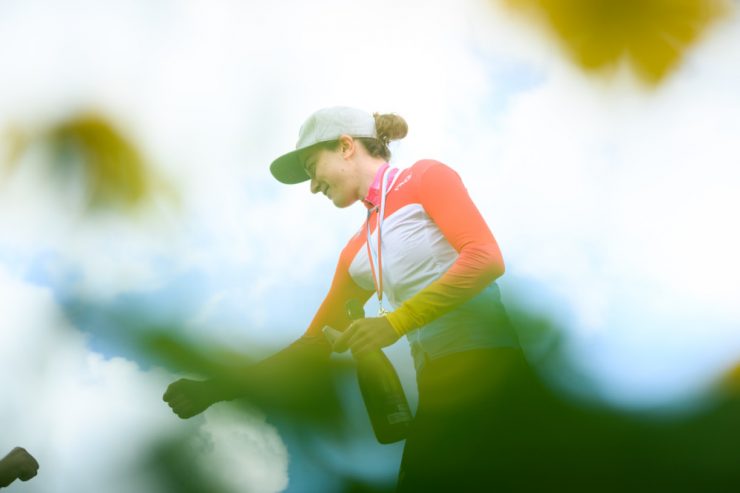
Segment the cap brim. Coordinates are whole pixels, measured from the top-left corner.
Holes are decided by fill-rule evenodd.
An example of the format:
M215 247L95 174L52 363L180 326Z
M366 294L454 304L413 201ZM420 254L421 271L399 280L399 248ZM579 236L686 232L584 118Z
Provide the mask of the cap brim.
M287 184L295 184L307 181L310 179L299 159L299 149L288 153L274 160L270 166L270 171L275 178L282 183Z

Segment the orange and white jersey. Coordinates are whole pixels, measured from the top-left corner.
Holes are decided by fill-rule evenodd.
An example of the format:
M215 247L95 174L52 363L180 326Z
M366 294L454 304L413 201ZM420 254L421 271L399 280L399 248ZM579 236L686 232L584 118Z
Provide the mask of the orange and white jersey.
M504 264L498 245L459 177L451 168L437 161L423 159L409 168L396 173L388 189L381 232L382 277L383 295L393 309L386 317L399 334L406 334L418 370L426 360L464 350L488 347L517 347L518 342L507 321L494 280L504 273ZM345 302L354 298L363 303L377 290L367 246L367 223L342 250L330 290L306 332L306 336L316 336L325 324L343 330L350 322L345 311ZM372 246L377 247L378 208L369 216Z

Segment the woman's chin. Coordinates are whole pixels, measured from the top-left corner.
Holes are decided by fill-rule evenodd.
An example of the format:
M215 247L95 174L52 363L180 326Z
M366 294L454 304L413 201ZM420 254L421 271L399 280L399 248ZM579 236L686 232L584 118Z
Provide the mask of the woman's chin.
M332 198L330 196L330 199L337 208L345 208L351 205L356 201L354 200L347 200L347 199L340 196L339 196Z

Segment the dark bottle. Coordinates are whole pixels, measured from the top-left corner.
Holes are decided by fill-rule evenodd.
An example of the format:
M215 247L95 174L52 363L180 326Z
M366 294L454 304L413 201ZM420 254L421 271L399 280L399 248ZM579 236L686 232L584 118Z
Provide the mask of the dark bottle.
M381 349L354 356L356 362L359 387L365 403L376 438L379 442L384 444L396 442L406 438L412 419L412 415L402 386L393 365ZM358 301L353 299L348 302L346 306L349 318L355 320L364 317L364 308Z

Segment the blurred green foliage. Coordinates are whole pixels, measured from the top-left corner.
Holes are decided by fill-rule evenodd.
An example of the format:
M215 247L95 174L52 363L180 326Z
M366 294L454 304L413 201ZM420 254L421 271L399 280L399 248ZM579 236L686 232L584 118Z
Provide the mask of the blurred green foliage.
M152 443L148 451L130 473L134 475L145 475L156 478L157 491L164 493L201 493L205 492L214 493L229 493L232 489L227 488L222 480L213 474L205 473L201 468L197 466L198 454L192 445L192 436L185 432L180 435L156 440Z
M544 316L515 311L517 329L535 364L533 369L515 368L501 381L496 392L502 406L490 422L500 455L490 458L501 491L652 492L738 491L740 484L740 368L730 372L708 391L705 402L693 409L630 412L599 401L583 399L583 394L576 399L548 384L552 372L562 372L561 378L574 379L574 385L588 385L588 378L571 370L559 329ZM301 446L291 460L305 460L325 468L343 492L393 491L337 470L322 462L313 446L317 437L323 437L330 443L351 442L359 438L345 426L346 417L339 398L352 371L350 361L331 358L322 350L303 357L283 350L263 360L234 351L188 340L178 335L178 328L148 326L145 320L128 319L121 332L153 362L176 372L202 377L231 388L249 404L243 407L245 414L258 407L271 419L278 416L281 432L290 434ZM197 491L178 486L183 477L193 473L191 466L196 459L176 441L158 443L145 463L148 472L163 475L161 483L173 485L171 491ZM218 484L218 478L194 478L194 485ZM472 485L460 485L465 492Z

